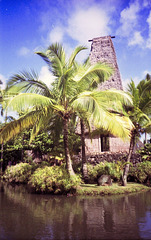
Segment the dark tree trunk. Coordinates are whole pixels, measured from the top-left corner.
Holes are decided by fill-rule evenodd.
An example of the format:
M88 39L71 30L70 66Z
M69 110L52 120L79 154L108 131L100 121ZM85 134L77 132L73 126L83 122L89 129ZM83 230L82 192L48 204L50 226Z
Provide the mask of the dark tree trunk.
M2 142L1 147L1 159L0 163L2 164L0 166L1 170L1 174L3 171L3 152L4 144Z
M69 151L68 142L68 118L64 117L63 121L64 133L64 147L65 153L66 167L69 174L71 176L75 175L72 165L71 159Z
M145 144L147 144L147 134L145 130Z
M82 172L85 183L86 182L88 181L88 176L87 163L85 151L85 142L84 129L84 125L82 119L80 120L81 128L81 137L82 151Z
M134 148L135 144L135 130L132 130L130 142L129 152L126 163L123 174L122 179L122 186L126 186L127 184L127 178L129 170L131 158Z

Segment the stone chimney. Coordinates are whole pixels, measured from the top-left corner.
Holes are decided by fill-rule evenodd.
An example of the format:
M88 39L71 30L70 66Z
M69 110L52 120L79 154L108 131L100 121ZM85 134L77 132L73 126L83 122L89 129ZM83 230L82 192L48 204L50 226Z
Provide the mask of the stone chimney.
M107 81L103 83L98 86L98 89L107 89L114 88L118 90L123 90L122 83L118 66L117 61L116 55L112 40L113 37L109 36L106 36L102 37L98 37L88 41L92 41L91 48L90 56L90 60L91 64L93 64L97 62L102 62L107 63L113 67L114 71L113 75Z

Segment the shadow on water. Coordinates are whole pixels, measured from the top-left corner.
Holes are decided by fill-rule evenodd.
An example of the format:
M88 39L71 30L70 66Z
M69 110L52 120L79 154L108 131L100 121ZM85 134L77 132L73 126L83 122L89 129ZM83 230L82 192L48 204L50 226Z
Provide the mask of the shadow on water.
M14 186L3 184L5 185L0 184L0 239L14 240L55 239L79 239L141 239L151 239L151 192L145 192L134 194L118 196L90 197L74 197L58 196L34 194L29 194L25 186Z

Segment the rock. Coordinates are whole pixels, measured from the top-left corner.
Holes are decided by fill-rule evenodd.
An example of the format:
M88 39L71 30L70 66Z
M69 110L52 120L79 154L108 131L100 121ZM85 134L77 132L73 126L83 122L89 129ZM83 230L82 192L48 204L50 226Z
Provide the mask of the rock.
M105 186L106 185L111 186L112 184L112 180L110 175L104 175L100 176L97 180L99 186Z

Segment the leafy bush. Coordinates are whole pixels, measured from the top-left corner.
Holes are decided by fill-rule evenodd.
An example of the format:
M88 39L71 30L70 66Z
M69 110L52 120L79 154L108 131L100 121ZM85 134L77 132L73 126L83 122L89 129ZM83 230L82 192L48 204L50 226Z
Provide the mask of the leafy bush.
M12 166L8 166L3 176L3 178L4 180L9 182L12 183L27 183L29 179L29 178L33 172L35 170L36 166L37 165L33 164L32 165L28 163L20 163Z
M142 148L138 151L141 156L143 160L147 161L151 161L151 144L145 144L143 148Z
M120 162L117 163L113 162L112 163L106 162L102 162L94 166L90 164L88 164L88 172L89 178L91 183L96 182L98 177L100 177L102 175L110 175L113 180L118 181L120 180L122 172L122 164L124 163Z
M30 178L29 185L34 188L36 192L49 193L61 194L62 193L72 192L76 191L76 187L81 183L81 181L80 177L76 175L73 177L69 177L69 176L63 164L60 166L46 166L43 168L39 168L34 172Z
M143 161L145 162L138 163L137 166L133 167L131 167L129 173L129 177L135 178L133 179L136 181L142 183L147 183L145 182L150 181L151 177L151 162L149 161Z

